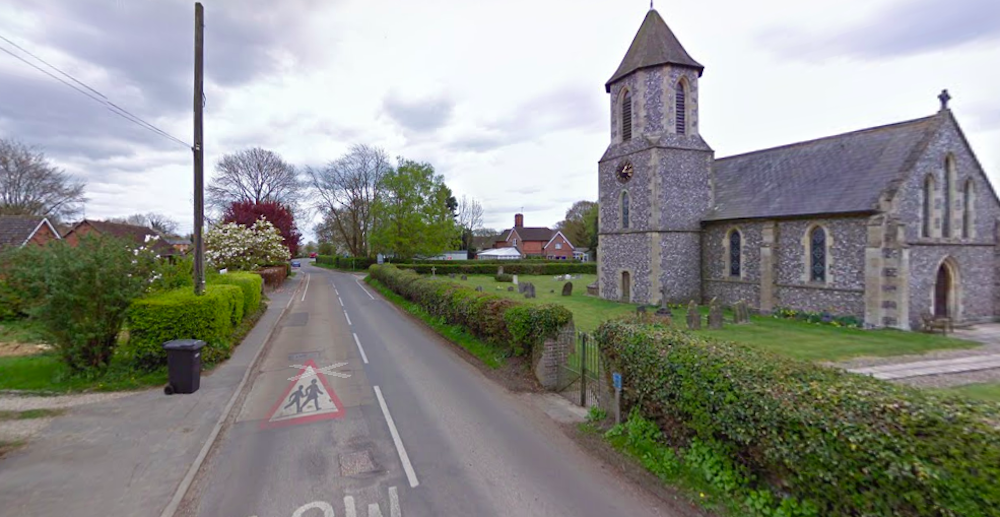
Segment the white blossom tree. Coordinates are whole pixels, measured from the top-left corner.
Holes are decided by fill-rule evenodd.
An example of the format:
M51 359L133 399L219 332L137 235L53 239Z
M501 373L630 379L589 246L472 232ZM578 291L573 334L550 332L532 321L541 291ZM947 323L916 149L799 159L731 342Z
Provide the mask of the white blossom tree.
M284 246L281 234L275 226L262 217L249 228L235 223L227 223L216 225L205 234L206 260L216 269L224 269L253 271L265 266L283 264L290 259L288 248Z

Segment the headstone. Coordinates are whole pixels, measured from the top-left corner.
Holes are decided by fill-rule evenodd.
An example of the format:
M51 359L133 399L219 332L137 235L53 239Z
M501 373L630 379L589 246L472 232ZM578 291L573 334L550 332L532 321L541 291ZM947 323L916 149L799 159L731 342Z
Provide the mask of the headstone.
M468 279L467 275L463 274L462 276L461 274L461 280L463 281L467 281Z
M563 287L562 290L562 296L571 296L573 291L573 286L572 282L566 282Z
M478 292L483 292L483 287L481 286L477 286L475 290Z
M708 322L708 328L714 330L719 330L723 328L723 313L721 305L718 303L716 298L713 298L710 303Z
M514 285L519 285L518 275L514 274L513 276L512 274L512 281Z
M504 273L504 269L502 265L498 267L497 276L505 274Z
M668 320L667 323L671 323L672 317L672 313L669 307L667 302L668 298L667 293L668 289L665 284L661 289L661 296L660 307L656 310L656 315L662 318L666 318Z
M637 315L638 314L646 314L647 311L646 306L642 305L641 305L636 308Z
M599 290L598 283L596 280L595 282L587 286L587 295L592 296L598 296L599 294Z
M450 279L454 279L456 278L456 274L454 273L449 273L449 277Z
M507 290L508 292L512 292L514 291L514 287L513 286L509 286L508 288L507 286Z
M564 275L563 279L567 281L571 280L572 278L570 274L565 274L567 275Z
M523 294L526 291L528 283L523 283L525 284L518 284L517 289L519 294Z
M693 299L688 305L687 316L687 325L689 329L694 330L701 330L701 316L697 305Z
M432 266L431 270L432 272L432 277L436 276L436 267Z
M741 301L741 324L746 324L750 323L750 319L749 308L745 301Z
M535 287L532 283L526 283L525 292L524 291L525 298L536 298L536 294Z

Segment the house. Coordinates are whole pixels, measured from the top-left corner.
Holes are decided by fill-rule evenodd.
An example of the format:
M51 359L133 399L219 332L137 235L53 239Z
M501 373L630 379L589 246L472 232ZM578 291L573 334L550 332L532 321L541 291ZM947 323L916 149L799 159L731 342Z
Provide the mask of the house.
M175 249L179 254L186 254L193 245L190 239L185 237L173 236L168 235L163 237L164 241Z
M948 104L951 96L942 91L939 111L930 116L718 159L702 135L698 109L711 99L698 94L704 67L692 58L656 11L650 10L617 70L605 85L611 105L610 143L598 165L600 213L598 272L600 297L636 303L679 302L718 300L725 305L744 301L766 314L780 308L854 316L870 327L919 328L924 317L946 317L959 324L994 320L1000 312L1000 250L996 230L1000 201Z
M42 246L53 240L60 240L61 236L52 223L45 217L17 216L0 216L0 250L12 247L22 247L27 245Z
M477 260L518 260L524 257L517 248L511 247L505 247L503 248L494 248L485 250L477 254Z
M578 261L583 262L588 262L592 261L592 254L589 248L575 248L573 251L573 258Z
M109 235L139 245L151 245L153 250L160 256L166 257L183 255L170 244L155 230L146 227L120 223L90 220L83 220L72 227L62 238L72 246L76 246L83 235L96 234Z
M514 227L506 230L499 236L495 240L492 247L496 249L514 247L525 257L544 257L549 259L562 260L572 259L574 247L561 231L550 229L546 227L524 227L524 215L519 213L515 215Z

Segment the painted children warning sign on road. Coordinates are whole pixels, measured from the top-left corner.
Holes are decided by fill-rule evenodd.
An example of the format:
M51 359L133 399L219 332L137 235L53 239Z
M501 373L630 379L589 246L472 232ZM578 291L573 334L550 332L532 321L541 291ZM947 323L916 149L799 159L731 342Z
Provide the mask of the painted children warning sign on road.
M297 376L291 378L291 384L275 404L271 410L267 419L261 423L261 428L268 428L312 422L328 419L338 418L344 415L343 405L331 387L322 372L313 361L309 360L303 365Z

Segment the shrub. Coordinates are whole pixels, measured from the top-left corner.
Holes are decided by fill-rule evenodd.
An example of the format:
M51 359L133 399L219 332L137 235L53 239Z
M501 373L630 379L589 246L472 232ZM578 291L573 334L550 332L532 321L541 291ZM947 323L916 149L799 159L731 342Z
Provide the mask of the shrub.
M448 323L460 325L482 340L505 347L513 354L530 353L534 346L557 334L562 327L572 322L572 312L560 305L538 305L521 302L490 294L482 293L456 283L434 280L391 265L374 265L369 270L372 277L400 296L419 305L432 315L444 318Z
M214 275L209 278L208 283L218 285L234 285L240 288L243 294L243 313L248 316L256 313L260 306L263 281L263 277L255 273L241 272Z
M499 266L503 266L505 274L532 275L588 274L596 274L596 263L552 262L534 262L530 263L522 262L518 263L484 264L476 263L479 261L469 261L465 263L453 263L444 265L416 264L396 264L399 268L412 270L422 274L430 275L432 266L436 268L436 274L483 274L496 275Z
M124 355L138 367L152 369L165 364L165 353L162 348L162 343L177 339L197 339L205 341L207 346L202 356L206 362L214 362L228 357L231 345L230 337L238 320L234 319L237 313L242 317L244 293L236 285L207 285L203 296L195 295L192 289L180 289L154 294L134 301L128 311L129 341L124 350Z
M267 219L260 219L249 228L235 223L228 223L217 225L209 230L205 235L206 259L215 269L229 269L243 271L252 271L265 266L271 266L286 263L290 257L288 248L284 246L281 234Z
M360 271L361 270L366 270L372 265L377 263L377 258L361 257L352 257L332 256L318 255L316 259L316 264L321 265L327 265L339 269Z
M40 301L43 293L44 282L42 281L40 265L43 259L42 249L33 246L22 248L12 248L0 253L0 321L22 318L28 316L30 309Z
M601 325L595 335L608 366L624 375L623 404L636 407L659 424L665 436L676 447L697 441L719 444L743 470L760 483L769 483L804 503L818 506L818 515L839 516L882 515L907 516L984 516L1000 514L1000 407L933 394L782 357L743 346L715 341L669 327L614 320Z
M498 274L494 276L495 281L502 283L513 283L513 275L504 273L505 274Z
M275 266L255 271L255 274L260 275L265 285L272 290L280 286L288 276L288 269L284 266Z
M154 274L151 289L153 291L163 291L176 289L184 287L193 288L194 283L193 278L193 266L194 262L192 257L172 257L171 259L158 261L154 267Z

